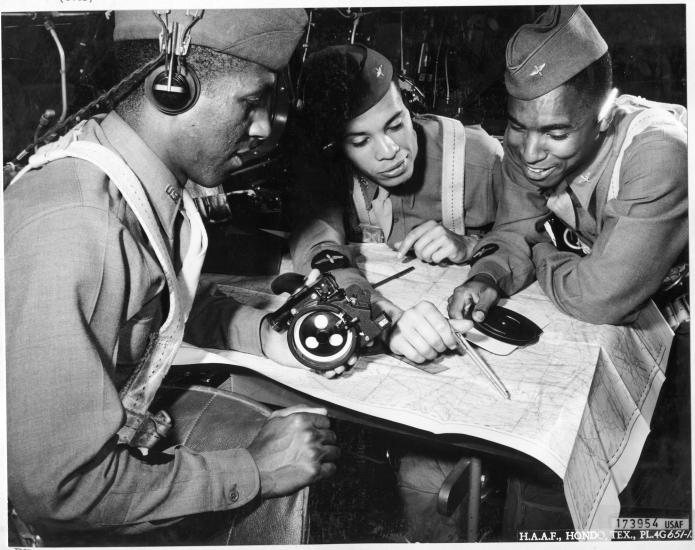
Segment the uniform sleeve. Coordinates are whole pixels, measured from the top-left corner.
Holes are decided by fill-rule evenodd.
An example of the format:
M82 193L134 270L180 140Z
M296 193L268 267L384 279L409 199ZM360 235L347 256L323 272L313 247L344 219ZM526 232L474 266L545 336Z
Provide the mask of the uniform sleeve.
M687 205L687 148L683 141L667 138L662 131L640 134L627 149L621 165L619 195L605 206L604 224L590 254L581 258L573 254L558 252L552 245L542 244L534 247L533 255L538 281L545 292L560 309L575 317L588 322L618 324L629 322L647 299L655 293L669 270L687 244L688 234Z
M292 225L290 241L290 251L294 270L303 275L309 274L312 260L320 251L329 250L339 252L348 258L351 267L332 270L338 284L344 288L355 284L369 292L371 286L356 265L353 251L348 247L345 228L344 208L334 182L332 186L322 180L331 176L316 169L312 170L305 168L297 178L297 197L292 204Z
M497 206L501 196L502 188L502 180L501 163L503 155L500 142L479 128L466 127L466 141L464 203L466 226L472 228L480 228L491 225L495 220Z
M539 242L549 242L547 235L536 230L538 222L549 214L545 198L537 189L515 173L515 167L508 161L502 159L501 170L501 187L495 222L492 231L481 239L474 252L487 244L495 243L500 249L495 253L485 257L474 264L469 273L469 279L479 275L485 275L495 281L506 295L511 295L521 290L535 279L535 270L532 257L532 247Z
M194 345L205 348L234 350L261 356L263 355L260 333L261 323L269 311L243 305L231 297L216 291L215 285L200 285L185 328L184 340Z
M259 490L259 473L249 453L243 449L200 453L178 446L148 462L126 447L117 444L117 433L125 417L114 382L115 361L119 328L126 319L136 314L149 297L152 287L141 250L121 224L97 208L63 208L36 219L27 219L5 235L6 264L7 364L7 426L9 494L21 517L41 529L94 529L135 524L147 527L147 522L179 517L186 514L239 507L254 498Z

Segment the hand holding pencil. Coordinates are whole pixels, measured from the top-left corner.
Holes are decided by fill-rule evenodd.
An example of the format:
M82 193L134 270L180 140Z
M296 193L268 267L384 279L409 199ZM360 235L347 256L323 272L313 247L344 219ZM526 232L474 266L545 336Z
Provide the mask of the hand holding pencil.
M417 363L433 359L447 348L456 349L460 355L468 355L500 394L507 399L511 398L509 391L499 377L477 352L463 334L471 327L467 326L473 323L468 319L449 319L447 327L445 319L433 304L425 301L406 311L395 323L389 343L391 351ZM413 270L412 266L373 284L375 288L405 275ZM481 257L496 250L496 246L481 249Z

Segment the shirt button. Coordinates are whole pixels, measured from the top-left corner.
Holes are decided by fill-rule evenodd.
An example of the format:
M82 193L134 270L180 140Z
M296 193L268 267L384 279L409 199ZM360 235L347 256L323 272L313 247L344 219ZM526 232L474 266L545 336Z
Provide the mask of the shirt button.
M237 502L239 498L239 494L236 488L235 484L230 491L228 497L231 502Z

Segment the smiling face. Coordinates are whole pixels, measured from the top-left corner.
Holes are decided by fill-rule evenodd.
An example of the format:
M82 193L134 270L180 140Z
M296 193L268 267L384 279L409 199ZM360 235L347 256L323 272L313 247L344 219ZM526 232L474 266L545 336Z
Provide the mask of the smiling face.
M347 123L342 146L344 154L351 162L355 169L374 182L384 187L391 188L400 185L409 180L413 172L414 162L418 152L417 139L410 115L403 102L395 83L392 83L388 91L382 99L367 111Z
M519 167L527 179L540 188L552 188L591 159L600 143L601 132L597 121L599 106L586 105L574 87L563 85L538 98L526 101L510 97L508 101L508 123L505 135L506 153L511 162Z
M250 62L244 70L223 75L203 86L200 97L192 109L174 117L176 125L175 139L171 141L170 163L177 167L175 171L205 187L216 187L226 180L229 174L241 166L238 154L247 150L269 136L271 128L269 113L271 93L275 80L274 72Z

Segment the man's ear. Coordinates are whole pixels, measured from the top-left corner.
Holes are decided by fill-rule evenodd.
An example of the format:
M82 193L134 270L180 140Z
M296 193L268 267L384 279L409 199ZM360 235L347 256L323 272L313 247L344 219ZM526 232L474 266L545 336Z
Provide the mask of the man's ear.
M605 132L610 126L615 115L617 107L615 103L618 93L617 88L613 88L607 96L598 114L598 123L600 132Z
M617 108L615 105L613 105L607 115L600 119L598 123L599 125L599 132L603 132L607 131L611 124L615 115Z

